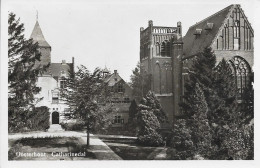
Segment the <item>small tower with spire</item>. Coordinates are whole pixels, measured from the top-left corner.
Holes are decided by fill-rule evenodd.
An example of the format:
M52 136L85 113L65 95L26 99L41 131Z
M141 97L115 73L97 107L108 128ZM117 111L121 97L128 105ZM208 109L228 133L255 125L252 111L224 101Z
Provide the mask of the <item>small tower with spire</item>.
M104 78L107 77L107 74L108 76L110 72L109 71L106 66L105 67L102 71L103 72L103 76Z
M38 12L37 10L36 17L36 23L33 30L31 35L30 38L32 38L35 43L38 42L40 50L42 56L41 57L41 61L37 63L39 64L46 65L50 63L51 61L51 47L45 39L40 26L38 20Z

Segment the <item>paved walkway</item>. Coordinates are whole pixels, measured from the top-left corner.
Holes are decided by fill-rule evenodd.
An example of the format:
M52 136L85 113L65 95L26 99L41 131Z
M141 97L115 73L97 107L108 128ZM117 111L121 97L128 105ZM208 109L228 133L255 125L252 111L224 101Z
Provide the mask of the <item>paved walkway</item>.
M17 140L23 138L28 138L30 137L35 138L54 137L77 137L81 139L82 144L86 144L87 138L87 137L86 133L81 132L69 131L63 131L59 132L37 132L23 133L9 134L8 136L9 142L12 141ZM122 160L122 158L121 158L117 155L102 141L97 137L92 134L90 134L90 145L89 150L95 154L97 159L100 160ZM9 149L11 144L9 143Z

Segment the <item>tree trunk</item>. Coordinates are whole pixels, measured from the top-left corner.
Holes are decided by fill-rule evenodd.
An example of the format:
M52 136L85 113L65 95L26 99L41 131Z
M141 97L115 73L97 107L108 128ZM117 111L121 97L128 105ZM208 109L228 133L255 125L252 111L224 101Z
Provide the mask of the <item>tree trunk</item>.
M90 135L89 130L89 126L87 126L87 147L89 147L90 141Z

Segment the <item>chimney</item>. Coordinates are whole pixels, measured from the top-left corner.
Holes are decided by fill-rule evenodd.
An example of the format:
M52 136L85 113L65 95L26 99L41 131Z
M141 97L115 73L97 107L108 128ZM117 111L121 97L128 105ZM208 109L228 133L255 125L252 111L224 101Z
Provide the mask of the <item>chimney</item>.
M177 33L181 35L182 33L182 26L180 21L178 22L177 23Z
M153 21L151 20L148 21L148 26L150 27L151 26L152 28L153 24Z
M66 64L66 60L62 60L62 63L63 65Z
M114 70L114 74L117 75L117 70Z

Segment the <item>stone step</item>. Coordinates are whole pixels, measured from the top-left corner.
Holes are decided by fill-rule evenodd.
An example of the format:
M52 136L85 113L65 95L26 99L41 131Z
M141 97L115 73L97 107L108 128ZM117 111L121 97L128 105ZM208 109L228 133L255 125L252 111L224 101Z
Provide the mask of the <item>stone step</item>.
M48 129L48 132L59 132L64 131L61 126L62 125L57 124L53 124L49 126L51 127Z

